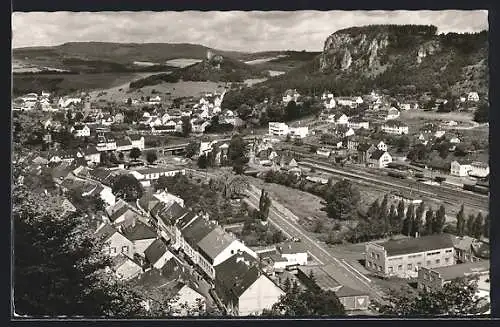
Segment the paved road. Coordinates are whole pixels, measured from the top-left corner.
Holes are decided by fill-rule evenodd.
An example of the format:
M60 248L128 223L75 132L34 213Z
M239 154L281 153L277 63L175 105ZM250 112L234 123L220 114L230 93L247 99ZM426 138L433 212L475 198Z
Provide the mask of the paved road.
M278 204L273 200L270 210L269 217L269 222L281 230L289 238L295 237L300 238L302 243L304 244L315 261L324 264L325 271L340 283L349 287L365 291L369 293L371 297L381 303L386 302L381 298L384 294L367 278L359 272L331 254L326 244L310 237L304 229L298 224L299 218L289 211L285 215ZM248 200L254 207L258 208L261 190L253 185L251 185L251 189L247 190L248 196ZM189 172L196 176L203 177L213 177L217 175L189 169Z
M356 289L367 291L373 299L382 302L383 293L374 286L371 281L363 275L347 265L337 258L332 255L328 250L328 246L310 237L297 222L299 217L292 217L285 215L279 210L275 204L271 205L269 217L269 221L283 231L285 235L293 237L298 237L308 250L310 254L325 265L325 271L340 283ZM257 208L260 196L260 189L252 185L251 190L248 190L249 200Z

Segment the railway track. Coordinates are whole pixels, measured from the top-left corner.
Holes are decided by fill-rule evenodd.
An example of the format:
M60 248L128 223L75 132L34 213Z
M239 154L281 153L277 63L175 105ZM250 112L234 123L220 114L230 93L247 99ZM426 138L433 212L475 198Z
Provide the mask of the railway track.
M303 158L298 164L307 167L313 167L322 171L336 174L362 184L375 186L383 190L392 192L396 191L410 192L410 194L417 194L423 197L440 200L444 202L455 203L459 205L463 204L470 207L480 210L488 210L489 206L489 201L488 197L465 192L460 190L456 190L435 186L423 184L417 182L413 185L407 182L406 183L393 179L388 180L388 177L376 175L371 175L367 173L342 170L330 167L328 167L325 163Z

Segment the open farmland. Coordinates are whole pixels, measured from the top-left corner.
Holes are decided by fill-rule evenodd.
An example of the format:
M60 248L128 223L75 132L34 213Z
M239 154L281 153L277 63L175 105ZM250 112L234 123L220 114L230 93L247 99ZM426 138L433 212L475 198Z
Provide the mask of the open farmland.
M405 121L415 119L440 120L451 120L459 122L465 122L467 123L473 121L473 114L468 112L454 112L446 113L430 112L419 110L402 110L401 113L401 119Z
M13 75L13 92L15 96L32 92L36 92L40 93L43 90L50 91L63 94L70 93L77 90L99 90L112 88L123 84L140 77L145 73L99 73L97 74L47 74Z
M180 58L179 58L178 59L174 59L166 61L166 64L170 66L182 68L195 64L202 61L201 59Z
M126 84L108 89L103 90L104 94L97 96L100 92L94 92L93 96L97 100L102 99L108 101L115 101L120 102L130 97L134 99L140 98L142 96L153 95L151 91L155 90L157 95L163 96L168 94L173 98L182 97L197 96L207 92L223 91L224 83L208 82L202 82L182 81L175 83L163 83L152 86L146 86L142 88L133 90L129 90L129 80Z

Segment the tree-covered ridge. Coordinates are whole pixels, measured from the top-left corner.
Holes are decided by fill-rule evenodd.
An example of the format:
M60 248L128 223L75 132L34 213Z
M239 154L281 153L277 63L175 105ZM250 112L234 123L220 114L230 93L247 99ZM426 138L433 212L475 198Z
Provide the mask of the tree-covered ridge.
M439 96L443 96L449 91L458 94L475 91L484 96L488 94L488 32L462 34L452 33L435 35L434 26L406 25L370 25L372 26L355 27L335 32L326 40L324 53L309 62L285 74L271 78L262 84L281 92L295 88L302 94L310 94L327 90L333 91L337 96L348 96L354 93L364 93L374 89L385 89L391 94L409 94L432 92ZM353 61L348 69L342 70L329 62L321 67L321 60L325 61L329 56L341 56L343 50L349 50ZM370 67L367 58L373 54L369 50L368 44L375 40L381 41L387 38L387 47L379 47ZM339 40L341 48L328 49L330 39ZM423 56L419 62L418 57L419 51ZM348 39L343 38L347 35Z
M150 85L155 85L164 82L176 83L180 80L187 81L203 81L226 82L242 82L246 79L267 77L268 73L258 68L230 58L222 58L221 62L207 59L186 67L177 69L169 73L165 73L157 74L131 82L129 88L139 88Z
M408 24L404 25L390 24L383 25L371 24L372 25L359 26L342 29L335 32L334 34L347 34L353 37L357 36L361 34L367 34L374 33L378 34L383 33L389 33L399 35L422 35L431 36L435 35L437 31L437 27L433 25L422 25Z

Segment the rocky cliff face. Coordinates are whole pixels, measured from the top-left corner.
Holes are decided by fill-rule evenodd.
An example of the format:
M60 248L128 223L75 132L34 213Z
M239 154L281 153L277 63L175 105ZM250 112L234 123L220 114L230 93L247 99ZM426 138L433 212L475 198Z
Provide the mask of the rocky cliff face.
M365 83L371 83L389 88L397 88L401 86L415 87L420 90L432 89L449 90L450 88L459 93L477 89L487 94L487 36L486 32L474 34L459 34L437 35L435 26L407 25L373 25L362 27L355 27L335 32L326 39L322 52L317 60L316 72L324 74L330 74L342 84L343 79L347 82L355 80Z
M325 42L323 51L320 57L320 70L325 71L338 69L342 70L346 70L350 68L372 67L379 63L381 55L388 45L388 34L383 34L370 36L364 33L353 36L343 33L334 33L328 37Z

